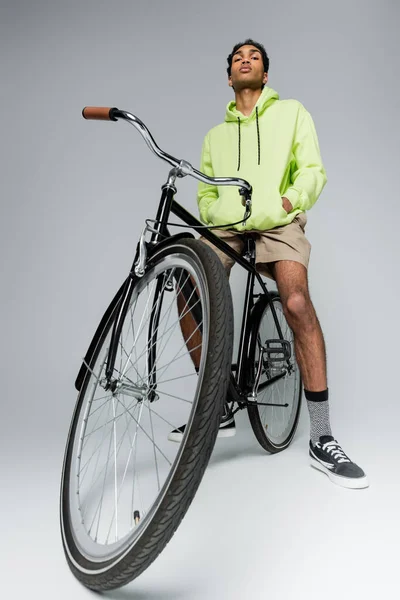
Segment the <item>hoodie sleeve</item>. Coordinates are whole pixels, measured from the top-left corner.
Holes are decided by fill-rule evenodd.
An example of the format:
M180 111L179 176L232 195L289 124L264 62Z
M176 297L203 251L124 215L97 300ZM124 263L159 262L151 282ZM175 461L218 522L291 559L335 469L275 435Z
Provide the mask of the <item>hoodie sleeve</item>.
M208 210L211 205L218 200L218 187L200 182L199 181L197 199L201 221L207 224L208 222ZM204 140L202 150L200 166L200 171L211 177L215 176L214 175L211 161L210 150L209 134L207 134Z
M287 197L295 209L309 210L314 205L321 193L327 181L326 173L321 158L318 140L313 120L309 112L302 106L297 123L292 149L296 163L296 167L291 177L291 185L283 195Z

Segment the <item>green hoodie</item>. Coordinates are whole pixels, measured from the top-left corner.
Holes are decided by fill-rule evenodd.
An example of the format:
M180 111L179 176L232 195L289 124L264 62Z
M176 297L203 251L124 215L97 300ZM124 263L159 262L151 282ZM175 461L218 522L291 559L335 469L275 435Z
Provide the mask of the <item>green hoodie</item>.
M317 136L312 117L300 102L294 99L280 100L277 91L265 86L251 114L246 116L236 109L234 100L227 105L225 122L208 131L203 143L200 170L210 176L221 177L240 177L248 181L253 187L252 215L245 224L238 224L234 228L238 230L265 230L290 223L298 213L309 210L317 200L327 180L326 173L322 163ZM225 186L216 186L200 183L198 187L198 202L201 221L209 225L221 225L238 221L243 218L244 210L237 187ZM286 196L294 207L288 214L282 206L282 196Z

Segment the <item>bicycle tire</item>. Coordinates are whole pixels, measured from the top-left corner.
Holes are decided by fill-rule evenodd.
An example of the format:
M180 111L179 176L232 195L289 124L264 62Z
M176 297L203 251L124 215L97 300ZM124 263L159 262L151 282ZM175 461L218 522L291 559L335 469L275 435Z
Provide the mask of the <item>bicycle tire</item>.
M151 256L149 271L167 257L176 254L189 257L202 273L206 282L209 304L209 342L205 356L203 375L195 411L178 464L160 503L141 536L119 555L108 561L91 561L79 551L71 524L71 501L70 496L72 451L78 423L91 373L87 372L77 399L67 440L61 480L60 499L60 526L65 555L70 568L77 579L87 587L96 591L105 591L121 587L137 577L147 569L169 542L187 511L195 495L206 468L215 443L228 386L233 344L233 310L231 293L227 277L220 261L214 251L200 241L187 239L170 245ZM94 359L98 355L112 325L112 318L105 325L94 352Z
M286 449L292 441L298 425L301 410L302 382L298 366L295 361L293 338L292 339L291 348L298 379L298 385L294 392L292 412L292 417L287 429L279 441L272 439L272 436L268 434L268 424L263 422L269 418L262 419L261 413L271 409L256 405L252 405L248 406L248 413L251 426L257 440L263 449L272 454L280 452ZM261 325L270 305L266 296L262 295L257 301L253 309L249 325L251 333L249 346L250 350L250 354L248 358L248 372L254 373L255 367L256 338L259 334ZM270 291L271 299L287 326L290 329L283 314L283 310L281 300L278 292ZM269 387L272 389L280 383L279 381ZM273 318L272 314L269 308L271 321ZM278 411L285 410L278 407ZM258 394L257 399L262 400Z

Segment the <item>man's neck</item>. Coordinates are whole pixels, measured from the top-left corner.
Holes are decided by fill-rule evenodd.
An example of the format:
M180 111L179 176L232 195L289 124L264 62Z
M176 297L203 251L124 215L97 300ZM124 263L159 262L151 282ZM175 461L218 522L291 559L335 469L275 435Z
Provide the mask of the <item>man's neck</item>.
M236 105L236 109L246 116L250 115L262 92L262 89L255 90L248 88L241 90L235 94Z

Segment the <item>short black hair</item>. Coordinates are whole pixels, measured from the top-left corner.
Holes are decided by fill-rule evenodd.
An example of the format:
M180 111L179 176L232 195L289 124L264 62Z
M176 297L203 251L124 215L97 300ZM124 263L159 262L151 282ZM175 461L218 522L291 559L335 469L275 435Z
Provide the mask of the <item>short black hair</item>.
M268 73L269 69L269 58L265 49L263 45L251 39L246 39L243 43L239 43L234 46L232 51L227 58L228 66L227 71L229 78L231 75L231 69L233 57L236 52L244 45L251 45L258 49L262 56L264 68L264 72Z

